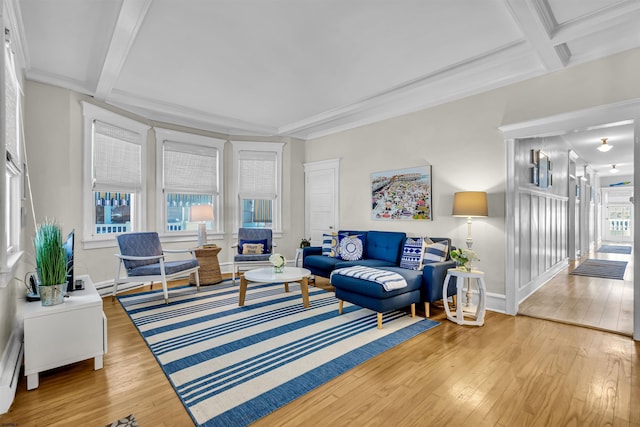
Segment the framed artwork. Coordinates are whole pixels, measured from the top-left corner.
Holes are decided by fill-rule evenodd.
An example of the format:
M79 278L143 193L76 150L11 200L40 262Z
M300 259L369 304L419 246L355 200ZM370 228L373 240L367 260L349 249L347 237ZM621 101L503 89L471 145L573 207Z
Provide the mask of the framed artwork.
M433 220L432 211L432 196L431 165L412 168L371 173L372 219L377 220Z
M540 188L548 188L552 186L552 165L549 156L540 150L531 150L531 183Z
M539 177L539 181L538 186L541 188L548 188L549 184L548 176L549 168L549 159L544 153L540 152L538 162Z

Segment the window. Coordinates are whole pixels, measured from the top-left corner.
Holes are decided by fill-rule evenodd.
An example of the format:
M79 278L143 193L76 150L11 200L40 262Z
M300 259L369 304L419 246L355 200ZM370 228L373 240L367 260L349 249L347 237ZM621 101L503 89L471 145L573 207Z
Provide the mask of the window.
M146 162L146 142L148 126L87 103L83 102L85 141L85 207L84 224L85 247L99 247L113 244L113 235L120 233L145 229L143 212L146 198L146 175L144 166Z
M13 276L13 272L22 253L20 246L22 183L24 173L21 153L22 147L20 98L21 94L14 58L9 38L9 33L5 31L5 46L1 61L1 90L3 97L0 108L2 117L0 143L3 154L0 169L0 188L2 192L0 215L0 222L2 226L0 236L0 287L5 287Z
M213 209L213 219L205 222L207 230L214 233L223 233L221 225L223 212L221 205L223 183L222 185L224 149L225 140L156 128L157 176L158 188L157 198L159 217L158 229L166 236L195 236L199 222L191 221L190 214L191 207L199 205L211 205Z
M262 228L270 228L274 231L281 231L281 183L282 151L283 143L233 142L235 171L235 189L237 204L237 227Z

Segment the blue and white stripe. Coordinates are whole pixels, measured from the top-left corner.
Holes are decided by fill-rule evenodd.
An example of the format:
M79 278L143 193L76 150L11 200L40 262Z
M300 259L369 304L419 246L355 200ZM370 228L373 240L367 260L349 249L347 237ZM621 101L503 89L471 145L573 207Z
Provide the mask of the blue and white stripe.
M340 275L371 281L382 285L385 291L389 291L406 287L408 282L399 274L395 272L364 266L353 266L334 270L331 274L331 278L335 275Z
M345 303L343 315L338 315L338 302L333 293L310 287L310 308L303 307L298 284L290 283L290 293L285 293L282 284L249 285L244 307L238 307L238 287L227 285L203 288L196 295L194 287L171 290L170 304L166 305L160 292L121 296L120 301L147 343L197 425L248 425L312 389L381 352L438 324L427 319L412 318L405 312L391 312L384 315L384 329L377 330L375 312Z

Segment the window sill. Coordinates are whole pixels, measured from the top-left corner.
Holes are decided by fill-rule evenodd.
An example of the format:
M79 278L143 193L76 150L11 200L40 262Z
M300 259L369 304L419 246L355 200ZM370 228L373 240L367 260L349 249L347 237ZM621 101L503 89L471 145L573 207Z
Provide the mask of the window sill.
M192 233L190 234L166 234L160 235L160 239L162 243L187 242L197 242L197 233ZM207 232L207 241L216 240L224 240L224 233Z
M115 236L110 236L107 238L98 239L84 240L82 241L82 245L84 250L96 249L103 248L116 247L117 245L116 241Z
M6 288L13 278L14 278L17 271L19 262L23 255L25 251L19 251L18 253L12 254L8 256L7 265L3 267L0 271L0 288Z

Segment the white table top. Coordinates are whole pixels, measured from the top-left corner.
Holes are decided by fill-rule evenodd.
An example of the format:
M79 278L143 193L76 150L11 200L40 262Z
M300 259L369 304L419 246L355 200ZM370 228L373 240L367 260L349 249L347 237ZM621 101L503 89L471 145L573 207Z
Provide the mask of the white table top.
M265 267L247 271L243 274L247 281L266 283L296 281L300 280L304 277L307 277L311 275L310 270L304 268L294 267L285 267L283 273L275 273L273 267Z

